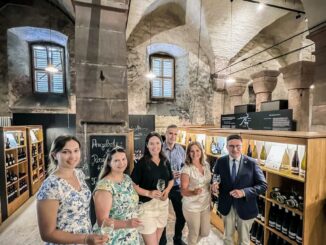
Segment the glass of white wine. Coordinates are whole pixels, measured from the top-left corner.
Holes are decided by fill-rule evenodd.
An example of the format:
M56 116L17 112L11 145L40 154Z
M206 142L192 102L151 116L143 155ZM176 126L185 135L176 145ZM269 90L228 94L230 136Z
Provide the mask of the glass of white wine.
M217 174L213 174L213 176L212 181L213 185L219 185L221 182L221 176ZM214 192L214 195L217 196L218 196L217 192Z
M113 237L114 225L114 221L110 219L106 219L104 220L103 221L101 227L101 234L103 235L107 234L110 238Z
M157 186L156 184L157 190L158 190L162 192L165 190L165 180L163 179L158 179Z

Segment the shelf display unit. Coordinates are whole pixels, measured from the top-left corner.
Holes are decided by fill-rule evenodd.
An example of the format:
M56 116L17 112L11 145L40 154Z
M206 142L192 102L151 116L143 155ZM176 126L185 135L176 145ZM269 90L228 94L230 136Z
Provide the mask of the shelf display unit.
M229 134L238 134L242 136L243 140L243 154L250 153L252 157L257 158L257 162L265 175L268 184L268 188L265 194L259 197L264 200L262 208L265 216L263 221L257 217L256 221L263 229L264 244L268 244L270 237L277 237L291 244L301 244L297 239L292 237L287 233L270 226L270 220L269 216L272 211L273 204L282 215L277 215L283 219L287 213L295 221L296 229L302 224L302 244L306 245L315 244L320 244L326 240L326 216L325 212L326 200L326 187L325 183L326 175L326 133L303 132L236 130L229 130L213 128L205 128L206 144L205 151L207 156L207 160L212 164L219 157L224 154L212 153L210 145L215 149L218 142L223 142ZM211 222L222 232L224 231L223 222L214 209L211 216ZM190 133L200 133L197 127L193 129L187 128L187 136L197 137ZM278 200L274 195L277 187L281 196ZM291 195L295 197L294 205L291 201Z
M1 205L2 219L4 220L18 209L29 197L29 191L30 187L28 179L29 175L28 170L27 147L26 132L26 127L13 126L11 127L0 127L0 179L1 201Z
M33 126L27 126L28 144L28 148L29 170L29 176L30 176L29 180L31 188L30 189L30 194L33 195L37 192L45 178L46 172L45 164L44 159L44 152L43 131L41 125L37 125Z

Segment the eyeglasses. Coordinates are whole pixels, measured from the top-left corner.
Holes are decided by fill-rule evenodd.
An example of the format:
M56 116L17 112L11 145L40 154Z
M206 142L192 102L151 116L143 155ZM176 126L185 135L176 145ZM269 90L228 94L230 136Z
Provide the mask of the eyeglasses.
M228 147L233 149L238 148L236 149L241 149L242 145L227 145Z

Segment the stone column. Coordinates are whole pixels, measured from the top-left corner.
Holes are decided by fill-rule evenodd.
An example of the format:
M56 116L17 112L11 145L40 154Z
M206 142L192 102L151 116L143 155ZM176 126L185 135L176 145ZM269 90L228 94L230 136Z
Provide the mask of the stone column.
M314 86L315 84L313 98L312 114L312 118L311 129L314 131L326 131L326 98L325 94L326 88L326 25L323 25L316 30L310 31L310 34L306 37L312 40L315 44L315 53L314 51L315 59L315 65Z
M306 61L299 61L282 68L280 68L280 72L284 74L283 75L284 82L288 90L288 97L289 109L293 109L293 118L297 123L297 131L309 131L309 97L310 93L309 88L313 82L314 70L314 62Z
M225 83L226 77L225 75L218 75L216 76L212 76L211 79L213 92L212 101L212 106L210 107L212 111L213 119L213 123L218 127L220 127L221 123L221 115L223 114L224 102Z
M260 111L261 109L261 103L267 101L271 101L272 97L272 92L276 86L277 82L277 78L280 73L279 71L275 70L264 70L259 72L258 72L251 75L251 77L253 81L253 88L256 95L256 111Z
M234 113L234 106L241 105L242 103L242 96L244 93L246 89L247 84L249 80L248 79L236 78L235 82L231 83L226 83L226 90L230 98L230 105L232 113Z
M82 140L84 159L87 157L85 153L86 151L90 134L128 133L128 105L127 68L127 55L125 31L129 5L128 1L122 1L118 2L115 0L98 1L88 0L75 0L75 40L76 74L76 134Z

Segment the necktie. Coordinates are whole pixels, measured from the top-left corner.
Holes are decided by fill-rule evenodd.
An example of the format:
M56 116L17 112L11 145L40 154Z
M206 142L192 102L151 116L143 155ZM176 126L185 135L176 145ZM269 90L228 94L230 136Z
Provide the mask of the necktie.
M232 183L235 183L236 175L236 159L233 159L232 172L231 173Z

